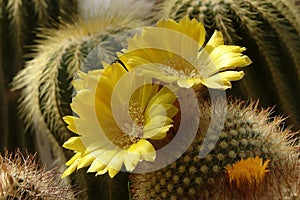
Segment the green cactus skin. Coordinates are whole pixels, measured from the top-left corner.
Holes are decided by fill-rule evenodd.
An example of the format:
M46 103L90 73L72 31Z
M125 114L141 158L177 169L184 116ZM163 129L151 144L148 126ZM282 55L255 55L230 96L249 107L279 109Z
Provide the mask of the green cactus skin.
M69 185L65 185L62 180L59 179L59 173L55 169L48 171L39 165L36 160L36 156L30 155L23 156L20 151L16 151L15 155L9 154L6 152L4 156L0 155L0 199L8 199L37 200L43 199L48 200L71 200L75 199L74 191L72 189Z
M244 99L260 99L260 105L265 107L276 105L276 110L280 114L284 113L290 117L286 120L289 124L294 125L294 130L300 130L300 83L299 79L300 75L300 18L299 5L293 0L169 0L165 0L157 5L158 12L154 14L158 18L156 19L169 17L177 20L187 15L191 18L196 18L204 24L208 32L207 36L210 37L215 29L220 30L223 34L225 39L225 43L243 46L247 48L247 54L253 62L252 66L245 69L246 77L234 85L233 90L229 93Z
M8 150L13 151L17 147L22 150L26 149L31 152L35 152L34 134L25 134L24 124L21 119L17 111L18 104L19 92L12 92L9 84L20 69L24 68L24 63L32 57L28 54L32 52L28 47L34 44L35 42L37 31L37 27L57 27L57 23L60 21L70 21L75 17L77 8L76 0L67 1L61 0L55 0L51 1L45 0L0 0L0 68L1 73L0 88L1 101L0 106L1 117L0 121L1 133L0 147L3 150L5 146Z
M197 135L189 149L177 160L165 168L152 172L144 174L132 174L130 177L130 188L133 199L206 199L260 199L264 198L269 199L280 198L289 194L285 192L300 194L299 175L300 169L299 150L299 146L293 146L294 142L289 139L295 134L288 129L284 130L281 128L282 119L278 117L271 120L270 115L270 109L258 111L257 106L257 102L246 106L245 102L232 101L227 106L227 112L225 120L224 127L213 126L212 132L206 130L211 119L211 108L209 102L204 102L200 104L200 123ZM242 192L231 188L227 180L224 167L228 164L232 164L237 161L256 156L262 157L264 161L270 159L269 167L270 171L266 176L260 188L245 194L245 191ZM212 151L202 158L200 158L199 154L205 136L211 141L218 140ZM217 131L222 129L219 139L214 131ZM221 106L216 109L222 109L225 107Z

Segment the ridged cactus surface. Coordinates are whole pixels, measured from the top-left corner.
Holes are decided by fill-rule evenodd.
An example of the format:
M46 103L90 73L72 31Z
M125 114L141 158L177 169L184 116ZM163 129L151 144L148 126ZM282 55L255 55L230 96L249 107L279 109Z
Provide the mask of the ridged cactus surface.
M292 0L169 0L165 0L158 4L157 8L160 14L155 14L157 18L165 18L170 17L177 20L187 15L191 18L195 18L204 23L210 37L214 30L217 29L223 33L226 43L244 46L247 48L247 53L253 62L252 67L245 69L246 77L234 86L231 94L245 98L260 99L260 105L267 106L276 106L276 111L281 114L285 114L290 117L287 120L290 125L294 125L295 130L300 129L300 103L299 99L300 83L299 79L300 75L300 21L299 2Z
M207 102L200 103L200 123L197 135L188 150L176 161L164 168L156 171L144 174L132 174L130 187L133 199L244 199L274 199L299 194L300 190L299 182L299 146L294 146L293 141L289 140L294 134L289 129L283 130L280 126L282 120L279 118L270 119L270 109L258 111L257 107L257 103L252 103L248 106L245 102L233 101L228 104L224 127L219 127L218 123L214 124L211 112L211 105ZM253 158L256 156L261 157L263 161L269 160L268 168L269 172L265 175L263 182L258 187L253 190L249 187L242 191L230 186L225 170L225 167L243 159ZM212 151L205 155L201 153L203 149L210 148L212 144ZM215 112L222 113L225 107L219 106ZM212 129L208 129L209 123L212 123ZM220 137L217 136L220 130Z
M0 151L2 152L4 147L11 151L18 147L23 151L26 147L30 151L35 151L34 142L34 138L32 134L24 134L24 124L17 111L19 92L11 92L11 88L10 83L19 70L21 70L24 66L25 61L31 59L30 55L31 51L29 47L35 43L36 35L38 31L37 28L44 27L56 27L59 21L69 21L76 15L77 9L77 5L75 0L70 1L58 0L49 1L45 0L0 0L0 73L0 88L1 104L0 102L1 116L0 122L1 132Z

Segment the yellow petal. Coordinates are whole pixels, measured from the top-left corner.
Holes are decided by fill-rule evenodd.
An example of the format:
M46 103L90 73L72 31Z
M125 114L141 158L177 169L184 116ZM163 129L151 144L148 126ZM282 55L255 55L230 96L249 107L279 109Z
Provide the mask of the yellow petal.
M81 152L85 151L86 148L82 142L80 138L81 137L72 137L68 139L63 145L63 147L68 149L78 151L76 152Z
M70 166L72 164L76 162L77 163L78 163L80 156L81 158L81 153L79 152L75 154L70 160L66 162L66 166Z
M120 150L116 149L108 149L104 152L106 153L101 154L101 157L98 158L100 162L101 161L103 164L107 165L113 158L118 152Z
M114 174L113 176L117 174L120 170L122 166L127 155L127 151L123 150L120 150L111 160L108 164L109 170L108 169L109 173L110 173ZM112 176L110 174L108 175Z
M231 85L230 81L229 81L225 79L221 79L223 78L218 75L214 75L214 76L209 77L202 80L202 84L209 88L216 89L225 90L231 88L232 85Z
M77 169L79 169L89 166L95 159L95 157L94 157L89 154L86 155L79 160L77 167Z
M187 16L183 18L178 23L171 19L164 20L160 20L157 24L157 27L166 28L173 30L178 31L192 38L201 46L202 46L205 40L206 31L202 23L199 22L195 19L190 20Z
M108 167L106 167L102 169L98 171L97 170L96 177L98 175L102 175L106 173L108 171Z
M214 33L209 40L204 49L205 49L205 50L209 55L214 49L215 48L220 45L224 45L224 41L222 33L220 31L216 31L215 29Z
M96 95L88 90L79 90L76 95L72 100L71 106L72 110L73 111L82 118L88 118L91 116L93 116L94 109L94 105L91 104L92 101L93 103L95 96Z
M77 117L71 116L66 116L62 118L64 119L63 120L68 124L67 128L71 131L75 133L78 133L75 125L75 119L79 119Z
M195 80L196 79L181 79L177 80L178 87L179 86L183 88L190 88L196 83Z
M221 45L217 47L216 47L209 56L211 63L207 68L206 70L210 72L206 74L209 76L218 72L219 71L221 71L229 69L234 69L238 67L244 67L248 65L252 62L247 55L242 55L242 53L245 49L245 48L237 46L227 45Z
M138 142L132 145L131 146L128 150L129 153L136 154L140 155L141 158L147 161L154 161L156 157L156 153L154 148L152 144L148 141L144 139L140 139Z
M61 177L62 178L63 178L70 175L72 173L76 170L77 166L77 162L73 162L64 172Z
M105 165L98 160L96 158L92 163L87 171L88 172L97 172L102 170L107 167L105 166L107 165Z
M118 175L119 170L117 170L113 168L108 168L108 173L110 177L111 178L113 178L117 173Z
M135 169L137 165L140 160L140 156L139 154L135 154L130 152L126 153L128 154L125 159L124 162L124 163L126 170L129 170L127 171L131 172Z
M166 134L168 131L173 125L169 125L167 126L166 126L159 128L149 130L146 134L145 132L144 135L148 135L147 139L148 138L154 140L160 140L165 138L166 136Z

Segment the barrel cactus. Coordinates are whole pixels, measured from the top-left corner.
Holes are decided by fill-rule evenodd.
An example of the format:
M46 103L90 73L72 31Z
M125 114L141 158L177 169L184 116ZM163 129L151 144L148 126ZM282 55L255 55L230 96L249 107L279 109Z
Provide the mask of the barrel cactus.
M211 114L211 105L206 101L200 102L200 123L197 135L188 150L177 160L164 168L148 173L130 175L130 188L133 199L247 199L259 199L263 198L268 199L291 199L299 197L300 188L299 183L299 146L294 146L295 141L289 140L295 133L288 129L283 130L281 126L282 119L279 117L270 119L270 109L258 110L257 106L257 102L248 103L232 100L227 106L227 113L225 119L224 127L220 127L216 124L212 129L208 129L208 124L213 123L213 118ZM217 140L217 142L211 151L206 154L201 154L202 150L206 148ZM216 109L216 113L222 113L225 107L219 104ZM218 139L217 134L221 130L219 137ZM204 143L205 137L208 143Z
M299 98L300 84L299 80L300 74L300 21L299 2L292 0L186 0L174 0L168 1L160 1L157 6L158 14L155 12L156 18L165 18L169 17L178 20L187 15L191 18L195 18L204 23L205 26L208 31L208 38L216 28L223 33L227 44L235 44L247 47L247 53L253 61L252 67L246 69L246 78L235 86L231 93L244 99L260 99L260 105L265 106L271 106L276 105L276 110L279 114L283 113L289 116L287 120L297 131L300 127L300 109Z
M74 192L70 186L64 184L62 180L59 180L59 174L57 170L48 171L37 162L35 155L23 155L20 151L16 151L14 155L6 152L4 156L0 155L0 199L22 199L26 200L33 199L48 199L46 200L55 199L64 199L71 200L75 199Z
M35 43L34 40L36 39L38 27L56 27L60 20L69 21L76 15L77 9L76 1L71 1L55 0L51 1L39 0L0 0L0 68L1 90L0 94L1 98L0 108L1 115L0 126L2 131L0 144L2 152L4 146L12 151L18 147L23 151L25 148L31 151L35 152L35 147L33 143L34 139L33 134L24 134L24 125L17 112L19 92L10 92L10 83L19 70L23 68L25 61L30 59L31 50L27 47Z

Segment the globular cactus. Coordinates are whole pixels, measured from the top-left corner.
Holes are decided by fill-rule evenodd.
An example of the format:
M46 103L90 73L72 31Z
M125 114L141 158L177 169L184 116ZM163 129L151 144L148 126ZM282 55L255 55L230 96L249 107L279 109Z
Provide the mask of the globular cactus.
M61 0L45 1L47 0L0 0L0 68L1 73L0 78L0 87L1 105L0 109L1 115L0 125L1 129L1 138L0 145L2 150L4 146L11 151L18 147L22 150L28 149L30 151L35 151L34 138L33 134L25 134L24 125L17 112L19 92L11 92L10 83L19 70L23 68L25 61L32 57L28 54L32 51L27 47L34 44L35 42L37 31L37 27L57 27L58 21L71 21L76 16L77 10L76 0L67 1Z
M104 7L98 10L99 15L83 19L79 19L73 24L64 23L60 25L59 29L41 29L37 43L32 49L35 53L34 58L26 63L25 67L13 80L13 86L14 90L20 89L21 93L20 104L20 113L26 124L31 127L44 138L50 138L50 146L52 150L57 156L53 156L52 162L58 164L63 167L67 159L71 156L70 151L65 150L64 153L61 146L72 134L67 129L62 117L68 115L73 115L69 105L71 101L73 90L71 82L79 70L86 71L90 69L102 68L102 61L109 63L113 61L116 57L115 53L121 50L126 44L126 39L134 34L134 29L146 24L142 17L137 17L135 14L140 11L139 6L133 6L128 10L129 14L125 17L123 11L114 8L120 8L117 1L112 5L112 11ZM90 198L109 199L123 196L128 194L126 184L126 176L121 174L113 180L104 176L100 178L96 179L91 175L85 175L79 172L72 179L75 185L87 192L82 196L89 196ZM112 193L111 190L118 185L118 193ZM141 1L137 4L142 6ZM119 185L126 185L123 188Z
M35 156L29 154L25 156L20 153L22 152L18 151L13 155L6 152L4 156L0 155L0 199L4 199L8 200L12 199L33 200L43 199L48 200L55 200L57 199L66 200L64 199L71 200L75 199L74 191L72 191L72 188L64 183L59 178L59 173L55 169L48 171L43 167L38 164Z
M300 127L300 109L299 98L300 84L299 80L300 74L300 21L299 2L292 0L188 0L164 0L157 4L157 11L154 15L158 18L171 18L178 20L187 15L191 18L195 18L204 23L209 38L215 29L222 32L225 39L225 43L243 46L247 48L247 53L253 62L252 67L245 69L246 77L234 86L231 94L244 98L260 99L260 105L265 106L271 106L276 105L276 112L283 113L289 116L287 120L297 131Z
M142 174L134 174L130 175L130 188L133 199L235 199L283 199L286 197L290 199L299 197L300 192L299 177L300 170L299 149L290 139L295 134L288 129L283 130L281 126L282 118L270 118L270 109L263 110L259 111L255 102L246 105L245 102L231 101L227 106L227 113L225 119L224 127L213 121L211 106L208 102L204 101L200 105L200 123L198 132L192 144L184 154L177 160L164 168L160 169L156 171ZM232 184L229 179L229 170L232 165L242 160L249 165L241 164L235 172L236 179L240 178L242 184ZM221 102L215 110L217 114L214 117L222 118L222 114L226 108ZM254 166L254 160L247 161L247 159L257 157L261 158L261 166ZM207 155L200 153L215 144L212 149ZM248 172L248 174L244 174L253 164L254 170ZM248 181L243 179L243 175L248 175ZM213 124L212 128L208 129L209 123ZM259 174L254 174L256 169ZM250 178L252 175L257 177Z

